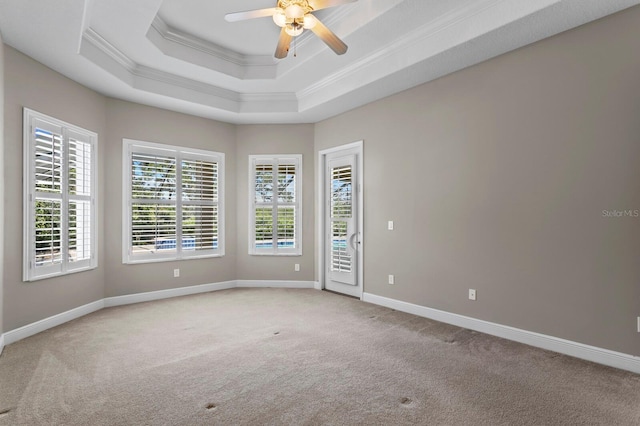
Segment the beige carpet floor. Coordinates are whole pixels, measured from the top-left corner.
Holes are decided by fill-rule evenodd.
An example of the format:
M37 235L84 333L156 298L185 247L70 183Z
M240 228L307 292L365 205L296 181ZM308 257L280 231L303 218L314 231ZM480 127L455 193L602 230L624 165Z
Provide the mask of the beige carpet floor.
M106 309L7 346L0 360L0 425L313 425L320 424L343 425L640 425L640 376L328 293L311 290L263 289L237 289Z

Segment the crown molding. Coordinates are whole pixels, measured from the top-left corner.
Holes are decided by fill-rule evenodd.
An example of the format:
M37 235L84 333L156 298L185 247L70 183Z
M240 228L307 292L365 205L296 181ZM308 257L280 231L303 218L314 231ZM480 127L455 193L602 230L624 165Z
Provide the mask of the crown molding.
M427 60L440 53L455 46L451 40L447 40L447 44L433 40L438 34L500 4L508 0L483 0L451 11L393 40L360 59L298 92L298 97L303 105L303 110L314 106L327 100L327 89L345 86L341 93L334 93L332 99L364 86L394 73L421 60ZM406 59L402 61L394 60L399 55L405 58L415 58L414 63L407 63ZM457 40L458 44L464 43L477 35L473 34L464 40ZM429 45L430 49L424 49L424 45ZM348 85L340 83L348 80ZM358 78L351 78L357 74ZM416 52L409 55L412 51Z
M83 18L79 55L106 72L128 86L116 88L118 93L128 92L132 99L231 122L280 122L317 121L440 77L637 4L640 0L618 0L607 2L596 0L533 0L516 4L509 0L460 0L431 14L426 13L438 0L423 1L393 0L386 2L372 0L373 9L356 16L354 3L322 16L322 20L355 47L347 56L334 57L308 32L297 39L297 47L306 49L297 61L276 61L269 56L243 55L172 28L158 14L158 10L150 11L140 33L137 48L156 46L159 50L145 56L145 65L136 61L135 48L128 57L109 36L126 43L109 30L102 36L91 27L87 9ZM148 63L154 58L173 71ZM409 24L395 32L404 21ZM289 92L277 92L286 86ZM92 1L85 0L85 10ZM102 84L101 90L110 93Z
M449 12L382 46L363 57L295 93L240 93L137 64L91 28L85 30L82 40L91 44L123 69L115 70L93 55L84 55L89 59L134 88L187 101L218 108L231 113L284 113L305 111L364 87L418 62L430 60L438 54L477 37L477 33L466 33L465 38L452 39L438 36L443 32L460 25L482 13L509 2L507 0L485 0L477 2L472 2ZM172 28L157 14L147 33L147 38L166 55L241 79L258 78L277 78L278 66L271 57L243 55ZM331 14L322 20L330 24L337 22L352 12L349 7ZM308 43L310 35L301 39L299 45ZM559 0L545 0L545 7ZM486 28L475 28L481 34ZM403 61L395 60L400 55L404 57ZM468 65L462 62L457 69ZM88 51L81 46L81 54ZM406 58L412 58L408 64Z
M243 80L262 79L275 79L278 71L278 63L272 56L260 55L244 55L176 29L168 25L160 16L156 15L146 35L147 39L165 55L188 63L193 64Z
M79 51L80 55L87 43L100 50L105 55L126 70L133 73L137 65L137 64L103 37L89 26L83 30Z
M295 93L276 93L254 93L240 94L241 109L240 113L258 113L266 111L273 113L284 113L294 111L299 111L299 104L298 99Z
M326 16L322 18L322 23L327 27L331 29L337 24L349 18L354 12L356 4L354 3L349 3L337 8L332 9ZM316 35L312 33L313 32L309 30L304 32L301 36L297 37L297 47L304 48ZM323 48L329 49L329 47L322 43ZM341 34L340 37L343 38L349 34ZM350 27L352 31L357 29L354 27Z
M140 90L160 95L169 96L186 101L209 106L228 112L236 113L247 112L257 113L298 112L298 101L295 93L241 93L138 64L126 55L94 30L89 27L83 32L79 54L131 87Z

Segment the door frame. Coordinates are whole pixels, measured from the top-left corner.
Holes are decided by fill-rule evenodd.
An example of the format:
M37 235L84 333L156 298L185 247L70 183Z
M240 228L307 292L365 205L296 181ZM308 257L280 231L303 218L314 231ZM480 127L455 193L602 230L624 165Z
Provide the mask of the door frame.
M325 181L327 177L326 172L326 160L328 155L344 150L353 149L357 149L357 168L356 177L358 182L357 189L357 201L358 205L357 224L357 231L359 235L359 243L356 257L358 286L361 294L357 297L361 300L364 293L364 192L363 148L364 141L360 140L352 143L331 148L319 151L317 161L317 212L316 220L317 228L317 255L318 285L315 287L320 290L324 290L326 273L325 269L326 265L326 225L325 215L328 209L325 201L326 189Z

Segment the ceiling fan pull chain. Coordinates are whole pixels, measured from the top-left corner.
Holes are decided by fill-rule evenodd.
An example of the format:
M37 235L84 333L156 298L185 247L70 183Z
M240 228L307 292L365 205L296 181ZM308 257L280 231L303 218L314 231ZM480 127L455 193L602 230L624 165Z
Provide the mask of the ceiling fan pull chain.
M297 50L296 37L293 38L294 52L294 57L297 57Z

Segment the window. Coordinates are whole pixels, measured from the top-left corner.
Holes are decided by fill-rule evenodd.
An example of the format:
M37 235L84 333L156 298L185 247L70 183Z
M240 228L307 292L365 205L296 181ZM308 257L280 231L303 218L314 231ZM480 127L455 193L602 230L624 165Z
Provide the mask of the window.
M250 229L249 254L256 255L301 255L301 169L302 155L272 156L253 155L248 157L250 174L249 178L250 214L249 223Z
M224 165L224 154L215 152L124 139L124 150L123 207L123 263L147 262L219 256L224 255L223 187Z
M25 108L24 113L24 232L24 260L23 281L31 281L91 269L97 267L96 246L96 209L95 205L97 134L74 126Z

